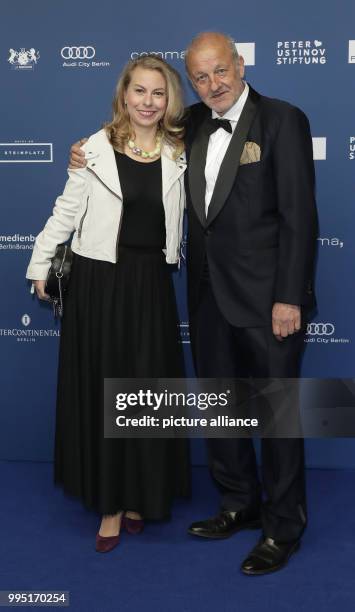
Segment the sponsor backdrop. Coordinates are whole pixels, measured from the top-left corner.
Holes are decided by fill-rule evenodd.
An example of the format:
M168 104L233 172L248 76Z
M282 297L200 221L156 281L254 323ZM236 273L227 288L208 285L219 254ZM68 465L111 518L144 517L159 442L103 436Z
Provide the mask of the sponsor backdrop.
M0 459L52 460L57 356L60 326L54 322L50 306L38 302L31 294L24 277L34 240L50 213L54 200L64 187L69 147L75 141L94 132L110 117L111 101L118 74L128 59L153 52L167 59L184 75L184 49L193 35L202 30L221 30L234 37L247 64L246 79L262 94L287 100L301 107L309 117L312 131L317 178L317 196L320 220L319 256L317 280L318 311L308 330L303 371L305 377L353 377L355 366L354 275L355 177L355 7L353 2L344 0L340 8L333 2L299 0L295 3L256 0L250 4L207 0L201 5L182 0L176 5L158 0L152 4L139 0L128 4L105 0L85 6L64 0L58 2L20 1L12 6L7 2L2 8L0 58L1 97L0 162L1 184L0 265L2 296L0 304L0 334L2 407L0 417ZM355 441L351 439L307 440L309 466L355 466ZM185 270L183 265L175 278L181 321L181 336L186 356L188 374L192 375L185 293ZM194 462L205 462L204 446L202 440L194 442ZM184 76L186 102L191 103L197 99Z

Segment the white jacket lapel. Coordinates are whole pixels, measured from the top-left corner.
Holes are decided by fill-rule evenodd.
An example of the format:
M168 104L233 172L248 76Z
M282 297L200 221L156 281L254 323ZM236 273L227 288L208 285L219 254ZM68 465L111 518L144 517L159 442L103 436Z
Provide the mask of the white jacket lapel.
M184 172L186 168L186 157L184 152L175 160L173 158L173 153L172 148L168 145L164 145L162 149L162 153L161 157L162 163L162 185L163 199L165 199L167 194L171 187L178 179Z
M122 191L118 175L116 161L114 151L110 143L104 130L102 130L91 137L84 146L85 153L88 160L87 165L88 169L95 173L98 178L116 195L122 200Z

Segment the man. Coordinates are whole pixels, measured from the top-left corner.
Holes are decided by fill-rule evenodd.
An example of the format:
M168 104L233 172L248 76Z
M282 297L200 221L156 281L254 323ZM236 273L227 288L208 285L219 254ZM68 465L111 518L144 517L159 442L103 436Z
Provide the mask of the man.
M314 305L313 282L317 221L314 197L314 170L309 123L302 111L284 102L261 96L243 81L244 63L230 38L220 33L202 33L193 40L186 52L186 66L189 77L202 102L190 107L186 130L186 146L189 163L187 186L188 216L188 292L192 348L197 375L203 378L230 377L293 378L299 375L307 313ZM235 439L212 439L208 441L211 473L222 492L221 510L218 516L191 524L189 531L192 535L216 539L228 537L240 530L262 526L263 536L242 564L242 571L252 576L281 569L298 548L306 523L303 440L297 439L262 439L262 476L264 491L260 485L252 439Z
M196 37L187 50L186 65L188 74L203 103L191 107L187 139L189 166L188 197L189 207L188 282L191 335L197 373L201 377L236 377L240 376L292 378L298 376L303 346L306 310L314 306L312 283L317 227L314 193L314 171L311 138L307 119L300 110L286 103L262 97L243 81L244 64L232 40L220 34L206 32ZM234 440L209 439L210 470L222 490L222 508L219 516L191 525L189 532L198 536L217 538L225 537L243 528L255 528L262 521L263 537L242 565L243 573L256 575L280 569L298 547L306 522L303 441L298 439L262 439L262 470L265 498L263 503L252 440L243 438ZM222 117L224 126L217 124Z

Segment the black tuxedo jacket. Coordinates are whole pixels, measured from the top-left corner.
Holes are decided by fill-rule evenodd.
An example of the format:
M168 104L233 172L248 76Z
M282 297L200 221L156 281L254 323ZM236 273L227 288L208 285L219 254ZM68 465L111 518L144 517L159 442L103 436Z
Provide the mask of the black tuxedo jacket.
M306 308L314 307L313 281L317 231L317 217L314 193L314 165L309 122L301 110L285 102L261 96L250 87L249 95L221 166L206 219L205 210L205 164L209 135L204 129L204 123L212 112L202 103L190 106L186 126L186 151L189 164L186 180L189 231L187 244L188 290L190 317L194 314L198 305L200 284L206 257L213 291L219 307L226 319L234 326L247 327L270 325L272 304L278 302L300 305ZM260 148L260 161L243 164L239 163L246 141L258 144Z

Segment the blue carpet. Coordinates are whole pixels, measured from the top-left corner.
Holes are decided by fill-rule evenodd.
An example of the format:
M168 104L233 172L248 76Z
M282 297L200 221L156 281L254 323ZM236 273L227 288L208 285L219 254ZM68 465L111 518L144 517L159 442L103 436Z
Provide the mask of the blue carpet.
M351 471L312 470L308 472L309 526L300 550L284 570L264 577L246 577L240 573L239 564L257 540L258 531L242 532L224 541L199 540L186 535L186 527L191 521L213 515L218 507L218 495L211 483L206 467L196 467L193 471L193 497L191 501L176 503L172 522L148 524L142 535L133 536L123 533L118 547L109 554L97 554L94 549L94 537L100 521L96 514L85 511L77 501L66 497L52 485L52 463L0 462L2 545L0 579L0 590L70 590L71 610L90 612L118 611L123 612L155 611L168 612L216 611L231 612L298 612L315 610L321 612L352 612L355 608L354 536L355 530L355 473Z

